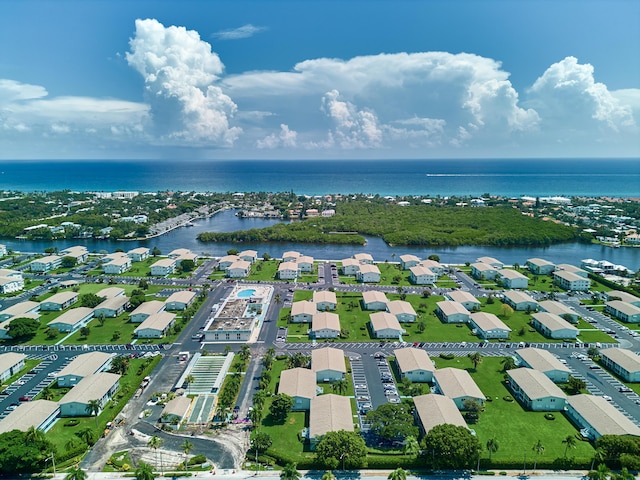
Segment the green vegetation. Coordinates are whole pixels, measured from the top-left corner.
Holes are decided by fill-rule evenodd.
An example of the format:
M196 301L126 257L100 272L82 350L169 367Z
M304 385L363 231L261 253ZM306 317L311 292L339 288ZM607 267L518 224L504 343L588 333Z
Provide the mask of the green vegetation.
M309 219L289 224L280 224L265 228L223 233L207 232L199 234L198 239L204 242L293 242L323 244L327 243L348 244L364 244L364 239L361 235L380 236L390 245L417 245L440 246L479 245L513 246L520 245L546 245L562 242L586 240L577 229L523 215L517 209L505 207L474 209L451 206L412 205L406 208L391 204L382 199L376 198L372 200L361 200L339 203L335 217Z

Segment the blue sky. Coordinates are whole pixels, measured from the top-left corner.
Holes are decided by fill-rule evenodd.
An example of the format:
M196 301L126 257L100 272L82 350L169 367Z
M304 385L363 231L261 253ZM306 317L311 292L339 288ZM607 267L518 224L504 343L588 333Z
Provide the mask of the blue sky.
M62 1L6 0L0 7L0 158L411 158L640 156L640 2L631 0L581 1L485 0L307 1Z

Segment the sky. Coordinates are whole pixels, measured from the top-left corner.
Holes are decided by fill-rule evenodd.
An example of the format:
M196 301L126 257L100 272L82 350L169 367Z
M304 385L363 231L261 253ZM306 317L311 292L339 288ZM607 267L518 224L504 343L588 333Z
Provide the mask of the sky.
M321 159L609 157L640 158L640 2L633 0L254 0L137 0L3 0L0 4L0 159Z

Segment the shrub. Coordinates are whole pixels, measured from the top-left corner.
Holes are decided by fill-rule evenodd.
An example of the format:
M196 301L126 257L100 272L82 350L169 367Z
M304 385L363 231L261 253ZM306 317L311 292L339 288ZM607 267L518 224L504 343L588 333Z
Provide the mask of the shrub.
M509 402L513 402L514 400L512 396L508 395L507 395L503 397L503 400Z
M555 415L551 413L546 413L544 416L545 419L550 420L555 420Z
M193 457L188 461L189 465L192 465L206 463L207 460L205 456L201 454L198 454Z
M76 419L72 419L62 424L66 427L70 427L77 426L80 422L80 421Z
M441 359L450 360L454 359L454 354L447 354L443 353L439 355Z

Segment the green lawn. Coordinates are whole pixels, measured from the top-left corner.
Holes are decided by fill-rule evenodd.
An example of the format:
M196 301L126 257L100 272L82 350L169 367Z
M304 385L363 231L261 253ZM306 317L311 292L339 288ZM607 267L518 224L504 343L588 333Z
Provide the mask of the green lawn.
M257 281L273 281L276 277L276 276L280 262L276 260L259 260L252 265L250 273L246 280Z
M452 360L433 359L438 368L451 367L467 369L483 393L493 400L485 403L485 411L481 413L478 423L469 426L476 432L482 446L491 438L496 438L500 448L491 458L497 464L518 463L522 465L524 453L527 457L528 469L532 468L534 453L531 448L539 439L545 447L544 454L538 458L538 465L549 464L558 458L563 458L565 446L561 441L570 435L577 435L578 431L561 412L554 412L555 420L544 419L544 412L533 412L524 410L517 401L508 402L502 398L511 395L503 383L502 358L496 357L484 357L476 372L473 369L470 360L466 357L458 357ZM569 451L568 457L574 457L577 462L588 464L592 457L593 449L590 443L578 440L576 448ZM488 452L483 448L483 467L488 464Z
M0 386L0 391L4 390L8 386L10 385L32 369L36 367L42 360L26 359L24 363L24 367L18 372L9 378L2 382Z
M129 312L126 312L114 318L106 318L104 325L100 325L98 318L92 319L87 326L90 328L90 334L86 337L82 337L79 329L63 343L66 344L128 344L134 339L133 332L140 324L129 322ZM113 336L116 331L121 332L118 339Z

